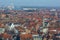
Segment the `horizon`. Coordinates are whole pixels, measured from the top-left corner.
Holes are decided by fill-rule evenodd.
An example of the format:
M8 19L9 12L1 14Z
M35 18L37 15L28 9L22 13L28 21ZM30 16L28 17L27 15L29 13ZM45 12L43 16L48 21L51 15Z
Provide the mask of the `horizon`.
M34 7L32 6L43 7L60 7L59 3L60 5L60 0L31 0L33 1L29 0L7 0L3 1L5 0L0 0L0 7L4 7L9 6L11 5L15 7L27 6L31 6Z

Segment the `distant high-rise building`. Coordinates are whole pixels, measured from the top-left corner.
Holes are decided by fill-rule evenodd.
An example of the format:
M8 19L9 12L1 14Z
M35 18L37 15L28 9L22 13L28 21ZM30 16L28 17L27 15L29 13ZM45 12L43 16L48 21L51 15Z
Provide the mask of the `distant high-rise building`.
M56 18L58 15L58 13L56 11L55 14Z
M52 9L49 11L56 11L56 9Z

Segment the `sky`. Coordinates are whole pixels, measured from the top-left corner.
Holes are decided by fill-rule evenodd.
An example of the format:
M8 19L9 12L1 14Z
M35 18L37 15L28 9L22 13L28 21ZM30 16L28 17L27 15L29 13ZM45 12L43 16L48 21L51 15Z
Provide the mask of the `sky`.
M13 5L18 7L25 6L35 6L40 7L41 6L46 7L44 6L49 7L60 7L60 0L0 0L0 7L3 6L3 7L6 6Z

